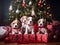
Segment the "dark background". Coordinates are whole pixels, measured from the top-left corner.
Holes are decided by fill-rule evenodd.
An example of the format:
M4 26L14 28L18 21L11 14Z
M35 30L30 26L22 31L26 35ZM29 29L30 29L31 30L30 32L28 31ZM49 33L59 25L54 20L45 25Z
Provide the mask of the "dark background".
M4 25L4 21L6 21L8 16L8 10L10 3L12 0L0 0L0 25ZM50 4L53 16L53 19L56 20L60 21L60 1L58 0L48 0L46 1Z

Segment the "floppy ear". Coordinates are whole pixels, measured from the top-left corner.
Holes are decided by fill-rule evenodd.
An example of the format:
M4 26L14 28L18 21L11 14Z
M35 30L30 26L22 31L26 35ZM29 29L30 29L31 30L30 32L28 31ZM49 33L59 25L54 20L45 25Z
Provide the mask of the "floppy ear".
M20 19L21 23L23 19L23 18L22 16Z
M39 23L39 20L41 19L39 19L37 23Z
M11 22L10 26L12 26L12 23L14 22Z

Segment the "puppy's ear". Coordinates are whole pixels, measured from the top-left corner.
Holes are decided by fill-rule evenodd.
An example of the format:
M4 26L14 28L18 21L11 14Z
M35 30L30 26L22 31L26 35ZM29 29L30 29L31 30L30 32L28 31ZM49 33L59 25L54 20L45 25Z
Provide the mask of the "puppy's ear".
M39 23L40 19L39 19L37 23Z
M13 22L11 22L10 26L14 25L13 24Z
M22 16L20 19L21 23L23 19L23 18Z

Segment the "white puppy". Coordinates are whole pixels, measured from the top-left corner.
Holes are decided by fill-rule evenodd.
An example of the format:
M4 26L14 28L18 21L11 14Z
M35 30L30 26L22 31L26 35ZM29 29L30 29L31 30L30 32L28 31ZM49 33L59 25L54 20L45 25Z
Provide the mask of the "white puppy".
M46 25L46 19L41 18L41 19L38 20L38 25L39 29L38 27L39 32L38 33L40 33L40 32L46 34L47 34L47 30L44 26Z
M19 23L20 23L17 18L10 24L12 28L12 34L19 33L19 34L22 33L18 30L20 30Z

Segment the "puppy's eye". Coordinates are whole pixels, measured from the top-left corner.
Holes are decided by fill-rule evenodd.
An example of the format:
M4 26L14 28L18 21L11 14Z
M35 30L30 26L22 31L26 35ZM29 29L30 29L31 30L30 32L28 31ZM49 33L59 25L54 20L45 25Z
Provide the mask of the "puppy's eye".
M40 24L40 21L39 22Z
M28 21L30 20L28 19L27 19Z
M43 23L44 23L44 22L43 21Z
M15 24L14 22L13 24Z

